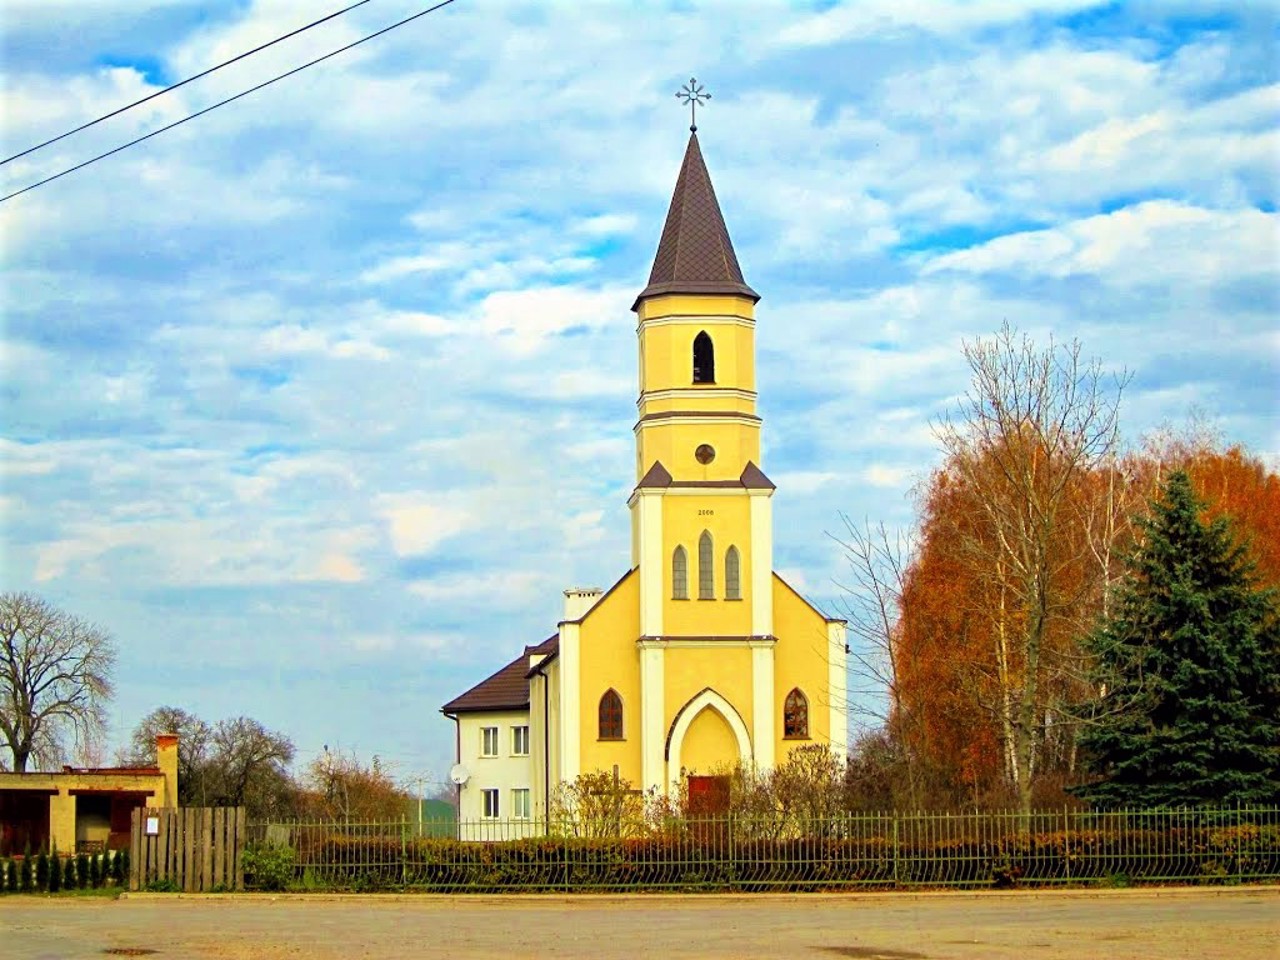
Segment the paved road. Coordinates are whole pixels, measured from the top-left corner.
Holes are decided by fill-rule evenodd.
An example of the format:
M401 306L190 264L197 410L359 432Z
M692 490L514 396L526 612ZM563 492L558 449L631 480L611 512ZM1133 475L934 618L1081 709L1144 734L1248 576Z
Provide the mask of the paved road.
M1218 890L717 897L710 896L556 897L287 897L247 896L205 899L139 895L116 901L6 897L0 901L0 957L78 960L154 952L157 959L255 960L437 957L458 960L543 957L618 960L649 957L676 960L780 957L873 960L934 960L1102 958L1109 960L1277 960L1280 956L1280 887Z

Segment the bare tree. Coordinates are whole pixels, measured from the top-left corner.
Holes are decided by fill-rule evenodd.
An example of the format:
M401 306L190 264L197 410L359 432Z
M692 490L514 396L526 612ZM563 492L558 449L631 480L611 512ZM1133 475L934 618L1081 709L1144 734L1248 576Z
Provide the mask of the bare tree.
M105 707L113 692L111 677L116 658L115 644L107 631L60 610L35 595L23 592L0 594L0 730L12 754L14 772L25 772L30 761L49 766L63 757L68 735L77 744L88 742L105 727Z
M216 805L247 806L251 815L260 817L279 816L291 811L296 789L289 771L295 752L294 744L287 736L267 730L259 721L244 716L220 721L213 728L210 744L210 776L216 783L216 790L211 788L211 798Z
M891 534L882 521L874 527L866 520L860 527L844 514L845 536L831 535L845 553L851 580L835 583L842 593L841 612L848 622L850 671L853 678L848 705L849 713L862 719L863 735L881 728L900 749L907 787L907 801L912 808L918 804L917 780L910 750L910 738L901 735L913 721L905 705L900 684L899 651L896 634L902 609L905 579L915 551L911 533L900 530Z
M1101 569L1098 557L1092 566L1080 487L1089 473L1109 463L1118 445L1118 407L1127 376L1107 377L1098 361L1082 361L1077 341L1040 349L1006 324L994 337L964 344L964 354L973 378L957 412L936 425L936 433L948 457L948 469L972 496L977 512L953 532L962 555L985 583L982 610L990 620L994 649L986 682L995 693L989 704L1001 732L1008 774L1024 812L1030 810L1038 753L1047 729L1060 722L1066 713L1056 701L1065 674L1081 674L1068 649L1050 643L1054 632L1074 632L1078 607L1087 585L1080 572L1083 568Z
M119 757L126 764L146 765L156 762L156 737L160 734L170 733L178 735L178 789L180 806L210 806L209 785L209 750L213 730L208 723L186 710L171 706L161 706L147 714L133 730L129 746Z

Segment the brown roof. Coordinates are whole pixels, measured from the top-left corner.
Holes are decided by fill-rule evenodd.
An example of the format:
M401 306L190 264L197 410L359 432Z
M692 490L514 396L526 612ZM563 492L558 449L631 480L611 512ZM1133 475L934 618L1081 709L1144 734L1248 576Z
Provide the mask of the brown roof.
M637 485L637 488L671 487L684 488L725 488L776 489L776 485L749 459L739 479L703 480L674 480L659 460L654 464Z
M671 486L672 477L660 461L655 461L651 467L637 485L640 488L658 488Z
M558 651L558 634L535 646L526 646L522 655L483 681L442 707L441 712L447 714L512 709L527 709L529 704L528 663L530 655L549 654Z
M766 476L754 462L749 460L741 475L741 483L745 488L768 489L776 489L776 485Z
M677 293L738 294L759 301L759 295L746 284L739 265L701 153L696 133L691 133L647 286L638 297L632 309L637 309L641 300L650 296Z

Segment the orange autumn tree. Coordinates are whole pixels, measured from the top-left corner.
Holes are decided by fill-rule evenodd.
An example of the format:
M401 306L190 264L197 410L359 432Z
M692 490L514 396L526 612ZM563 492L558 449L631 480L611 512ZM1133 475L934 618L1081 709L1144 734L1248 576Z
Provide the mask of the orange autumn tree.
M1224 516L1231 518L1238 535L1248 544L1250 558L1256 565L1256 577L1267 585L1280 587L1280 476L1240 444L1225 445L1213 432L1193 426L1178 434L1163 433L1147 439L1134 472L1135 480L1142 485L1145 498L1153 497L1160 483L1172 470L1183 469L1189 474L1195 494L1206 503L1204 519L1212 520Z
M1024 813L1031 809L1036 784L1046 770L1072 762L1070 705L1081 697L1084 672L1075 639L1106 581L1095 551L1098 525L1089 493L1091 474L1113 468L1118 441L1118 406L1124 378L1111 382L1097 361L1082 361L1078 342L1038 347L1006 325L996 336L963 346L973 378L955 414L942 422L936 431L947 458L922 497L921 551L909 574L898 642L912 647L897 658L918 682L903 692L924 752L940 746L955 763L965 752L941 734L944 718L959 712L969 754L984 737L998 743L999 775ZM970 760L975 787L993 771L979 768L981 754ZM939 581L948 582L946 607L940 607ZM912 608L911 597L923 598L923 606Z
M1006 581L981 565L962 545L991 532L972 484L984 469L999 469L994 458L957 472L950 462L935 473L921 493L918 546L904 579L894 636L900 709L887 727L892 735L903 739L920 767L932 773L930 803L984 805L998 803L1016 783L998 699L1007 682L1026 668L1001 639L1026 628L1017 608L1010 609ZM1131 454L1104 457L1076 476L1057 516L1059 522L1047 552L1054 578L1050 593L1060 597L1041 650L1043 721L1032 740L1032 791L1046 800L1058 785L1077 777L1072 704L1087 703L1096 694L1083 680L1087 665L1079 642L1106 611L1138 531L1134 520L1145 511L1160 478L1177 467L1188 471L1198 495L1206 501L1205 517L1230 516L1240 537L1248 543L1260 582L1280 587L1280 476L1238 444L1226 447L1214 439L1170 439L1166 436Z

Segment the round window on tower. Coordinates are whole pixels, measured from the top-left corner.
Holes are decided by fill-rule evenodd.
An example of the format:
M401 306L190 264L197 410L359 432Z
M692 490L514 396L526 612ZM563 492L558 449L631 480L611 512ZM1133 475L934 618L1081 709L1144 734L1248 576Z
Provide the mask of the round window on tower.
M713 447L708 444L700 444L695 451L695 457L700 464L706 465L710 463L715 459L716 453Z

